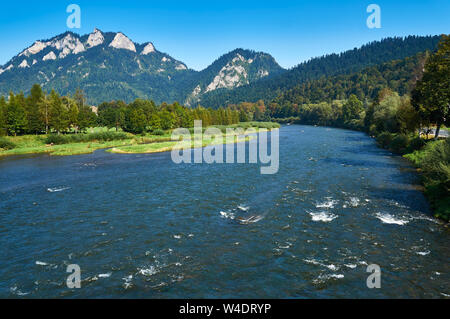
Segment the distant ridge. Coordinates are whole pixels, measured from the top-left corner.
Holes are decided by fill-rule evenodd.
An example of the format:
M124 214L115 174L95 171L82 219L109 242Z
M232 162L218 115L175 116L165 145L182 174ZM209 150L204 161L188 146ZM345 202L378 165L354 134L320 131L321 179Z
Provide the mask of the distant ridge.
M0 67L0 95L7 95L9 91L28 93L33 84L38 83L47 91L54 89L61 94L71 94L79 88L85 92L89 103L96 105L104 101L117 100L131 101L137 98L153 99L156 103L177 101L190 106L202 105L215 108L244 101L255 102L261 99L269 102L283 92L310 80L339 75L355 73L368 67L406 58L428 50L434 51L441 36L415 36L387 38L380 41L375 41L354 49L338 54L333 54L311 59L287 71L280 67L273 57L266 53L240 49L234 50L222 56L203 71L190 70L187 65L158 50L151 41L141 44L135 43L122 32L104 32L96 28L92 33L81 36L71 32L66 32L50 39L37 41L14 57L7 63Z
M200 72L188 69L187 65L158 50L151 41L141 44L135 43L123 33L103 32L96 28L92 33L81 36L72 32L66 32L50 39L37 41L14 57L7 63L0 67L0 95L6 95L11 90L16 92L29 90L34 83L39 83L47 91L54 89L63 94L73 93L79 88L84 90L90 103L97 104L105 100L118 99L129 102L137 98L152 99L159 103L165 101L171 102L176 100L186 104L196 103L203 94L218 89L231 89L258 81L259 79L279 74L284 71L269 54L240 49L235 50L223 56L206 69Z

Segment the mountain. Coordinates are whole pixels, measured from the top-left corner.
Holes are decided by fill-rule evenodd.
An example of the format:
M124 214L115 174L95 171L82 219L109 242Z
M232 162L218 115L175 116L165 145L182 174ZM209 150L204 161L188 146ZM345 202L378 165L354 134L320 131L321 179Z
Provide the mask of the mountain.
M91 34L80 36L70 31L48 40L37 41L0 68L0 95L7 95L10 91L27 93L34 83L40 83L44 90L56 89L60 94L71 94L79 88L84 90L90 104L98 104L104 101L119 100L130 102L137 98L153 99L156 103L177 101L189 106L201 105L215 108L245 101L255 102L261 99L268 102L288 91L310 81L342 75L354 74L366 68L416 55L421 52L435 50L441 36L415 36L390 38L369 43L361 47L338 54L333 54L311 59L289 70L285 70L279 66L273 57L265 53L241 49L237 49L224 55L202 71L191 70L183 63L162 52L158 51L152 43L136 44L122 33L102 32L96 28Z
M187 87L191 90L186 99L186 104L191 105L198 103L203 95L218 90L228 90L254 83L265 78L270 78L279 74L284 73L285 70L280 67L272 56L266 53L237 49L224 55L215 61L212 65L195 75L190 79L185 82Z
M213 107L218 107L222 105L235 104L244 101L251 102L255 102L262 99L267 102L271 101L285 91L289 90L303 83L322 78L355 73L369 67L378 65L395 60L399 60L416 55L417 53L436 50L439 41L442 36L409 36L404 38L400 37L388 38L382 40L369 43L361 47L338 54L333 54L311 59L279 75L243 86L232 90L217 90L203 95L200 101L201 104Z
M37 41L0 68L0 95L6 95L10 90L28 92L34 83L39 83L47 91L54 89L61 94L71 94L79 88L85 92L89 103L95 104L115 99L129 102L137 98L153 99L156 103L178 101L188 104L197 103L202 95L220 89L231 89L249 84L264 78L280 74L284 71L270 55L241 49L235 50L221 57L205 70L198 72L190 69L183 63L162 52L158 51L152 43L137 44L122 33L102 32L96 28L91 34L80 36L70 31L47 40Z
M291 89L284 91L272 101L275 104L282 107L278 109L280 114L273 114L277 117L289 117L294 115L291 112L296 108L291 106L299 106L305 104L327 102L331 103L334 100L343 100L347 98L352 94L356 95L360 101L376 99L384 88L388 88L402 95L410 93L421 76L427 57L427 53L419 53L415 55L401 60L395 60L366 68L356 73L337 75L304 82Z

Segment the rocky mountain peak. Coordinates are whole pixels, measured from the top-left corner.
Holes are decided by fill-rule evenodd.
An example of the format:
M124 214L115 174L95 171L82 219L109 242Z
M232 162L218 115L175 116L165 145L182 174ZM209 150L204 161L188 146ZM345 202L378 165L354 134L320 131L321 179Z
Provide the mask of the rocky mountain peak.
M122 33L121 32L117 33L112 42L111 42L109 46L118 49L124 49L136 52L136 48L133 42L126 36Z
M95 28L93 32L89 35L86 45L89 49L90 48L103 44L105 40L103 34L99 29Z

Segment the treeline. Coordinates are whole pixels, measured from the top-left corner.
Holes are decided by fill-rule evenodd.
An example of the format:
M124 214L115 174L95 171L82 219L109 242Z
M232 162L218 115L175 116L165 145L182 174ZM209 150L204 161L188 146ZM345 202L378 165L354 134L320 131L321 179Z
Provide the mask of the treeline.
M89 127L96 125L97 119L96 115L92 112L92 108L85 103L85 98L82 92L78 91L72 96L61 96L53 90L48 94L44 93L39 84L35 84L32 88L30 93L26 98L23 93L15 95L11 92L7 101L5 97L0 97L0 135L4 135L45 134L52 132L65 132L71 130L77 132L82 131Z
M268 103L287 90L292 89L307 82L313 83L316 79L324 81L339 75L360 74L362 70L393 61L402 60L416 55L421 52L435 51L441 36L409 36L404 38L396 37L370 43L361 47L338 54L332 54L309 60L280 75L258 81L254 83L231 90L221 89L208 93L202 97L201 103L213 107L218 107L227 103L236 104L241 101L255 102L261 99ZM338 91L335 97L322 94L309 100L302 101L302 103L314 103L336 99L342 99L352 93L362 99L358 92ZM392 64L394 74L398 65ZM377 92L370 95L375 98ZM396 86L390 88L397 90ZM355 83L360 80L355 78Z
M438 141L441 125L450 126L450 36L444 35L436 53L428 56L424 55L398 62L392 62L383 66L385 73L379 72L379 68L371 68L365 73L352 76L341 76L303 84L294 89L283 94L267 107L266 113L273 118L282 118L298 123L342 127L365 131L374 136L382 147L407 156L421 169L425 191L435 212L435 215L448 221L450 217L450 139ZM421 137L421 132L434 126L435 141L431 142ZM344 96L350 93L349 99L332 100ZM399 92L393 91L392 87L396 87ZM310 102L323 100L316 103ZM418 59L411 64L414 59Z
M183 106L176 102L172 104L164 103L158 106L152 100L146 100L138 99L129 104L119 101L106 102L99 105L98 110L98 122L100 126L104 126L110 128L122 129L127 132L138 134L149 131L154 132L160 130L168 130L181 127L187 128L194 127L194 120L202 120L204 126L215 125L227 125L236 124L242 121L246 121L247 117L242 115L238 110L227 108L221 108L217 110L204 108L200 106L194 109Z
M417 55L402 61L394 61L375 67L368 68L364 72L351 75L343 75L304 83L291 90L282 93L269 104L266 111L271 118L295 118L299 123L343 127L366 131L372 135L377 135L384 132L405 134L415 132L422 127L437 126L436 135L442 125L449 125L450 117L450 105L449 101L450 89L449 63L450 47L450 36L443 35L437 51L431 55L427 53Z
M273 102L283 106L295 105L299 105L307 103L316 103L325 101L330 102L334 100L344 100L352 94L357 96L359 100L375 100L382 89L387 88L397 92L401 95L409 94L414 87L416 82L420 77L429 53L425 52L402 60L397 60L364 69L360 72L352 74L329 77L322 77L318 80L305 82L298 85L292 89L282 92Z
M105 102L99 105L96 114L91 106L86 105L86 99L83 92L79 90L72 96L61 96L53 90L48 94L44 93L40 85L36 84L32 87L30 94L26 97L22 92L16 95L10 93L8 100L4 97L0 97L0 135L8 135L13 136L29 134L72 133L83 133L87 128L99 126L118 129L135 134L141 134L147 132L159 133L163 131L181 127L189 128L194 126L194 120L202 120L204 126L217 125L229 125L251 121L260 121L266 118L264 103L245 104L216 109L206 108L199 106L194 109L183 106L176 102L172 104L163 103L159 106L150 100L137 99L133 102L128 104L122 101Z

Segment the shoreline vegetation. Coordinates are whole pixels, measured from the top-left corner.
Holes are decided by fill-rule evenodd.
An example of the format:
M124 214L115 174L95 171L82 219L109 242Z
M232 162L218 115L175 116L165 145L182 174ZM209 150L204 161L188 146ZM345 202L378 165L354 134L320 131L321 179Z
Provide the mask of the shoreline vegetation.
M370 137L373 138L378 146L406 159L415 167L421 179L424 193L429 203L435 217L447 222L450 222L450 196L449 192L450 186L450 138L441 138L435 139L427 134L421 134L420 138L417 134L408 134L383 132L377 135L372 135L367 132L353 128L344 128L365 133ZM290 119L277 119L280 123L306 125L299 120ZM330 126L338 129L343 127ZM314 125L316 126L327 127L322 125Z
M399 64L396 60L380 69L372 69L368 74L362 73L335 78L331 77L306 82L282 92L271 101L242 102L217 109L205 108L198 104L196 108L189 108L178 103L156 105L153 101L138 99L128 104L122 101L105 102L94 108L86 105L86 99L83 92L78 90L73 96L61 96L53 90L48 94L36 83L32 88L29 95L10 93L9 98L0 97L0 156L39 153L49 153L53 155L71 155L91 153L98 149L108 149L116 153L145 153L171 150L177 142L168 139L173 128L194 127L194 120L201 120L204 128L212 126L223 128L271 121L297 124L335 127L365 132L376 139L380 146L402 155L412 161L420 171L426 195L436 216L448 222L450 218L450 139L439 140L441 130L447 132L450 125L450 59L450 35L443 34L436 52L426 52L413 59L407 59ZM85 133L88 127L105 127L110 131L102 133ZM423 128L437 127L422 136ZM205 145L212 142L207 136L201 143ZM253 124L260 128L272 129L261 124ZM434 133L434 140L428 139L430 133Z
M442 35L437 52L427 52L415 61L404 61L409 67L403 68L394 61L386 74L386 79L391 79L380 86L380 71L350 76L309 82L281 94L269 105L269 117L280 123L290 123L336 127L365 132L370 136L375 138L379 146L401 155L410 160L419 170L426 196L435 216L448 222L450 218L450 140L447 134L441 134L441 131L447 133L450 126L450 61L448 57L450 53L450 35Z
M87 131L91 133L63 135L29 135L10 137L0 137L0 158L8 156L38 154L47 154L53 156L66 156L90 154L99 149L109 149L108 152L119 154L139 154L165 152L170 151L181 142L175 141L171 139L171 130L160 132L157 135L150 133L135 135L131 133L118 132L105 128L95 128ZM226 133L226 129L232 129L241 128L244 130L253 129L258 133L262 131L269 131L280 127L279 123L267 122L244 122L239 124L212 126L219 128L222 132ZM220 144L226 144L227 141L216 141L211 135L203 135L202 143L202 147ZM246 142L253 138L250 136L241 136L235 135L234 143ZM181 148L192 146L187 144ZM224 138L231 135L224 134ZM206 129L207 128L203 128L203 133Z

